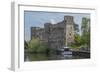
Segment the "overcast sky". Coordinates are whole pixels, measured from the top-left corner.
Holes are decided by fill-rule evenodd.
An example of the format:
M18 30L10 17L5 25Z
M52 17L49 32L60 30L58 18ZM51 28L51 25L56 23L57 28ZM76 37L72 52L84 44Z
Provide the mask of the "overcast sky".
M74 18L74 22L79 25L80 28L81 26L81 22L83 17L85 17L90 18L90 14L84 14L80 13L82 14L78 13L69 13L55 12L44 12L40 11L42 12L38 11L39 12L35 11L24 11L24 26L25 26L24 30L25 34L24 32L25 36L25 40L28 40L26 41L30 40L30 34L31 36L30 31L30 27L35 27L33 26L38 27L44 27L44 23L49 23L47 22L55 23L60 22L64 20L64 16L67 15L73 16Z

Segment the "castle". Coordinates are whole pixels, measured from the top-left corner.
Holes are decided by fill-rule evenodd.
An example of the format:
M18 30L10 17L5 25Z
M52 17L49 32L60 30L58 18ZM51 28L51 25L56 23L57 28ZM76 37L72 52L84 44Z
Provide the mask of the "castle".
M68 45L69 45L74 42L74 21L73 16L64 16L64 20L63 21L56 23L58 24L46 23L44 24L44 28L36 27L31 27L31 40L33 37L37 37L42 41L48 44L48 47L51 48L57 49L62 48Z

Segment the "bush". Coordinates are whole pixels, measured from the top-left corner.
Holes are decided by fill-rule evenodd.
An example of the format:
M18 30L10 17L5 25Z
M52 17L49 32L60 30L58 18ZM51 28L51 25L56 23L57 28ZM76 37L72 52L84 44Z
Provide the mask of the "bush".
M33 51L34 52L38 52L36 53L41 52L43 53L48 51L48 47L47 44L39 40L41 39L37 38L33 38L29 43L29 50Z
M34 51L32 52L36 52L37 48L39 48L40 42L38 38L34 38L30 41L29 42L28 46L29 44L29 50Z
M56 50L52 48L49 48L47 44L42 41L38 38L33 38L33 39L26 43L28 43L28 48L29 52L40 53L51 54L55 54L56 52Z

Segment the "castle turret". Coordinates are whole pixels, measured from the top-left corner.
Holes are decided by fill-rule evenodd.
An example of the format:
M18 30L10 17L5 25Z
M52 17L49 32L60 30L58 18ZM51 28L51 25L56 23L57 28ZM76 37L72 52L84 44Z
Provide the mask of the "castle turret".
M71 25L73 25L74 20L73 22L73 16L64 16L64 22L65 20L66 24Z
M44 29L39 27L31 27L31 41L33 37L34 38L40 38L40 40L44 40Z
M74 44L74 23L73 16L64 16L65 26L66 24L66 31L65 29L66 35L66 46L71 45L73 42Z
M37 37L37 29L39 29L39 27L31 27L31 41L33 37Z

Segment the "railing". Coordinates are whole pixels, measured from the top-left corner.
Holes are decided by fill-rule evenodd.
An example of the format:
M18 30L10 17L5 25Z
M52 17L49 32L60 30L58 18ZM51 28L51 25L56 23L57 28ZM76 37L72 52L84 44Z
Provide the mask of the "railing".
M90 51L86 51L78 50L72 50L72 54L75 55L84 56L82 57L90 58Z

